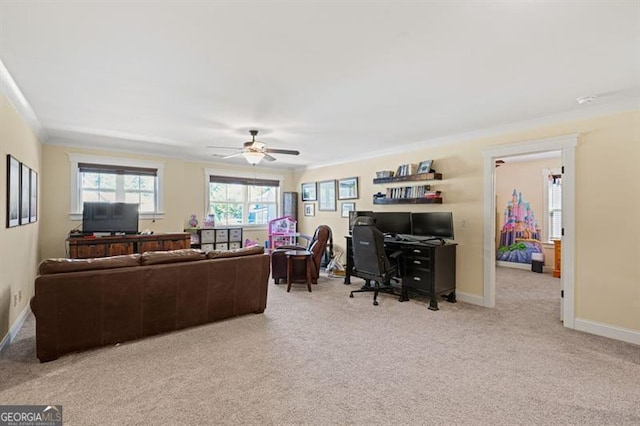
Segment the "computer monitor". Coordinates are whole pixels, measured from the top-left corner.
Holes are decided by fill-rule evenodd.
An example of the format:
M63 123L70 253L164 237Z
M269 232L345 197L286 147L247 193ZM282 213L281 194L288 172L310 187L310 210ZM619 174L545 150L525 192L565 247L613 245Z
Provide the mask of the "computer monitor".
M375 226L382 232L386 234L396 235L399 234L411 234L411 213L407 212L374 212L373 216L375 220Z
M104 233L118 234L116 233L135 234L138 232L138 224L139 216L138 209L139 205L131 203L86 202L83 202L83 234Z
M412 229L411 234L418 236L431 237L436 238L454 240L454 232L452 212L427 212L425 213L412 213L411 215Z

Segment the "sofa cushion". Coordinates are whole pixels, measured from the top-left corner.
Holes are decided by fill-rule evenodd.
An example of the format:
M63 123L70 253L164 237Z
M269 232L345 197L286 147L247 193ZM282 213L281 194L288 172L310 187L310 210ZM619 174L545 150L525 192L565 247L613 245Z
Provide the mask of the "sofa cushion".
M141 259L142 265L152 265L173 263L194 261L206 259L206 254L202 250L196 249L179 249L181 250L159 251L146 252L142 254Z
M264 247L256 245L256 246L243 247L243 248L227 250L214 250L207 252L207 258L212 259L245 256L265 253L264 252Z
M130 255L123 255L99 258L81 259L53 258L47 259L42 261L39 266L39 274L42 275L93 270L99 270L139 266L141 254L132 254Z

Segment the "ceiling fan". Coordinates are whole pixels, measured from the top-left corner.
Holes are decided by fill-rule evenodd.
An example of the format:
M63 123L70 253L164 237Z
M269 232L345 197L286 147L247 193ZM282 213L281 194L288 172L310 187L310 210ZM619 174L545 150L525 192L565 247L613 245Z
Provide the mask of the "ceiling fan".
M242 155L250 164L255 165L259 163L263 158L267 161L274 161L277 159L269 154L276 154L299 155L299 151L295 150L275 149L266 148L266 145L262 142L254 140L259 130L250 130L249 132L252 136L252 140L245 142L242 149L232 154L221 156L224 159L231 158ZM237 148L224 147L208 146L208 148L229 149L235 149Z

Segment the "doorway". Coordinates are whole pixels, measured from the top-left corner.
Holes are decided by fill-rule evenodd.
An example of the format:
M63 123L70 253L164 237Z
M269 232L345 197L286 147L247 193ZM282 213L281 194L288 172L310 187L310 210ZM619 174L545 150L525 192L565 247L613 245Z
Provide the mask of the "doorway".
M563 179L562 204L563 208L562 221L563 235L562 239L561 278L561 318L565 327L574 329L574 281L575 225L575 148L577 144L578 134L572 134L558 137L490 147L483 150L484 164L484 204L483 214L484 218L483 237L483 305L491 308L495 307L496 262L495 257L496 250L495 189L495 161L503 157L531 154L553 151L561 151L561 156L563 168Z

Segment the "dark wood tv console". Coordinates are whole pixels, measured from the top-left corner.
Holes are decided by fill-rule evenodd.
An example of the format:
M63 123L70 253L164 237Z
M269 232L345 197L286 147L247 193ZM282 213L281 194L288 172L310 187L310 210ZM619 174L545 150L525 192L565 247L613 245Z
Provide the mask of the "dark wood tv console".
M190 233L162 233L164 234L140 235L125 235L115 236L93 237L82 236L76 237L71 237L66 240L69 247L69 257L73 259L84 258L93 258L138 253L142 253L146 251L159 251L166 250L185 249L190 247Z

